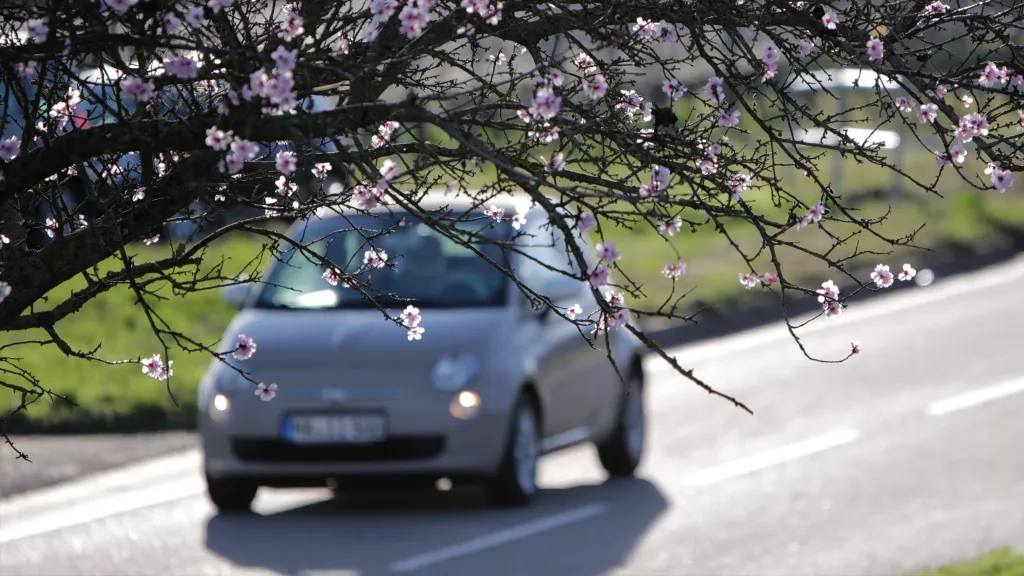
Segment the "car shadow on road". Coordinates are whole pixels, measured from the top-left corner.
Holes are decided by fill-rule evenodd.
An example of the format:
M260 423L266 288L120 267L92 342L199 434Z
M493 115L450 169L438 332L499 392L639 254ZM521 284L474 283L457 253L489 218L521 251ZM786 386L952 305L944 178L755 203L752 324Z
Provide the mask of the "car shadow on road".
M624 562L655 520L668 508L668 503L655 484L640 478L611 480L600 483L539 491L533 505L524 508L498 509L488 508L475 491L362 493L355 496L330 499L267 515L215 515L208 520L205 545L212 552L241 567L264 569L284 574L305 575L317 573L373 575L394 573L395 563L456 546L528 525L535 526L553 517L570 515L579 510L601 510L589 517L479 550L436 561L411 572L418 574L500 575L511 574L586 576L607 572Z

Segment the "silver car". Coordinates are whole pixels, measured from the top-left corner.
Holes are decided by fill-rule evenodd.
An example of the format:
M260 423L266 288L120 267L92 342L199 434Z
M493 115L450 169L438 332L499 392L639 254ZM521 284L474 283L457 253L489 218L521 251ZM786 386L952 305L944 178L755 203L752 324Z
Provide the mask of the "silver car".
M374 303L343 282L333 285L323 278L325 269L316 259L290 248L269 268L259 286L226 297L242 307L225 332L222 351L234 350L239 334L253 338L257 351L247 360L213 361L198 387L198 426L202 439L208 495L218 510L247 510L260 487L330 486L342 491L369 484L448 481L480 485L494 505L525 505L535 493L538 456L585 442L595 442L602 466L612 475L631 475L642 458L645 433L641 343L625 329L612 329L589 344L578 327L549 310L535 310L515 282L474 253L405 212L390 209L369 215L323 215L294 223L287 234L370 284L382 294ZM562 310L578 303L586 310L596 310L588 285L548 269L572 270L563 239L541 209L530 209L515 244L522 254L506 248L515 231L507 216L501 223L445 199L451 216L460 219L453 232L472 234L478 251L498 265L513 267L520 282L551 298ZM374 248L386 251L391 266L362 271L368 237L387 231L373 239ZM416 340L398 318L410 304L419 309L423 331ZM278 385L272 400L254 393L254 382ZM246 371L252 383L230 367Z

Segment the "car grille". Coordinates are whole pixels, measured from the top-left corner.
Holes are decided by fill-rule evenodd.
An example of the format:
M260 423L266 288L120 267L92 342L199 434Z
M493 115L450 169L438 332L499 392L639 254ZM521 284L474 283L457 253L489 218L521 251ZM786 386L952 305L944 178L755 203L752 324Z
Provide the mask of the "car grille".
M416 460L436 457L443 451L445 440L443 436L418 436L416 437L394 437L382 442L362 445L300 445L292 444L276 439L237 439L233 441L233 451L236 457L243 461L266 462L359 462Z

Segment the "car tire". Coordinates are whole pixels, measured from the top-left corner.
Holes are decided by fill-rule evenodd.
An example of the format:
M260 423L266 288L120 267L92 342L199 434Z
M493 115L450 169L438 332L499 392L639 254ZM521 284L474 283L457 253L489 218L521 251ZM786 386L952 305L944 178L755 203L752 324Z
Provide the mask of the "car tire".
M526 505L531 501L537 489L536 482L537 463L540 455L540 429L538 412L530 398L521 394L510 417L510 429L499 471L486 482L484 488L488 501L493 505L503 507Z
M206 476L207 493L210 500L219 511L224 513L233 512L245 512L250 511L252 502L256 495L259 486L253 481L241 478L213 478Z
M646 437L646 418L644 409L643 394L644 390L642 374L638 371L634 371L627 381L627 388L619 408L614 431L611 436L596 445L600 463L612 477L626 477L633 476L642 459Z

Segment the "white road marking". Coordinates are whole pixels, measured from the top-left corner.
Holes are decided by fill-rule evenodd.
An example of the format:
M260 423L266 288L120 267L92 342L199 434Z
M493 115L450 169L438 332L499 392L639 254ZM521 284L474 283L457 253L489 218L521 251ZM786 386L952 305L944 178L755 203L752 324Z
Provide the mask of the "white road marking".
M737 460L718 466L706 469L689 476L685 481L691 485L707 485L712 484L745 474L757 471L829 449L853 442L859 438L861 434L856 430L848 429L835 431L800 442Z
M96 520L139 509L196 495L204 491L205 485L201 478L196 477L186 480L175 480L144 489L120 494L114 497L95 500L88 497L84 503L61 508L20 522L15 518L6 518L0 528L0 544L91 522Z
M391 572L411 572L448 560L476 553L494 547L516 541L596 516L607 511L607 505L596 503L542 518L511 528L469 540L465 542L408 558L391 564L390 568Z
M108 495L119 496L125 489L165 481L169 478L179 478L184 475L191 475L201 470L201 457L198 449L189 449L179 452L154 458L137 463L100 472L71 481L31 491L0 500L0 519L15 516L23 517L36 510L61 508L87 500L93 500Z
M1017 257L1006 263L997 265L985 271L952 278L927 287L911 288L904 292L885 296L878 300L859 303L854 299L851 303L851 307L840 316L831 319L819 318L798 330L797 334L801 337L836 327L886 316L973 292L1020 281L1024 276L1024 257ZM791 337L784 324L778 322L739 333L667 350L669 356L675 356L685 368L697 362L753 348ZM652 368L653 373L675 371L660 358L653 357L649 360L656 363ZM799 324L816 316L812 313L792 319L794 324ZM692 329L699 330L699 326L693 326Z
M979 389L929 404L926 409L926 413L931 416L943 415L976 406L1024 391L1024 378L1018 379Z

